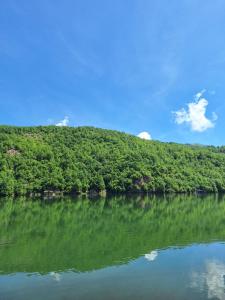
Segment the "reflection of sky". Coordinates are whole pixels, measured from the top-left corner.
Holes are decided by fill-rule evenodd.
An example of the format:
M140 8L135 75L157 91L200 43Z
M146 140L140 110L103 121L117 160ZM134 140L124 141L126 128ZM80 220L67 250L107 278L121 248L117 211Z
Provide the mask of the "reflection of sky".
M225 264L215 260L211 260L213 261L207 261L205 265L205 272L194 272L192 273L191 286L195 288L202 289L206 288L208 292L208 298L210 299L214 299L225 300Z
M153 250L135 260L125 263L87 272L73 272L72 270L54 271L44 274L38 274L16 273L8 275L0 275L0 299L12 299L21 300L28 299L37 300L44 299L48 300L75 299L91 299L95 300L116 299L120 300L153 299L189 299L193 300L210 299L225 300L225 245L217 242L211 244L193 245L182 248L177 247L173 248Z

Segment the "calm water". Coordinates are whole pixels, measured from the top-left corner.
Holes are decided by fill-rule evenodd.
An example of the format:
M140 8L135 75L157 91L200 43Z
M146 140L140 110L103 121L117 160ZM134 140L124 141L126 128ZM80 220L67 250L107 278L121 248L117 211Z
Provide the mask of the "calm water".
M186 196L166 197L116 197L109 199L100 199L96 201L84 199L74 199L66 198L52 202L31 201L22 199L15 201L9 199L0 201L0 300L55 299L174 299L225 299L225 197L219 196L190 197Z

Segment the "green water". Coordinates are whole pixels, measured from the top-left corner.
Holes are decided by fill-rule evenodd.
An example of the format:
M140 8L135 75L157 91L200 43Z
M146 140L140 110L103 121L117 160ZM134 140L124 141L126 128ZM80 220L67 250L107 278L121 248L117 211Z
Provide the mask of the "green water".
M0 202L0 299L6 300L49 299L225 299L225 196L208 195L200 197L192 196L111 197L110 199L100 199L94 200L65 198L55 201L48 201L21 199L13 200L4 198Z

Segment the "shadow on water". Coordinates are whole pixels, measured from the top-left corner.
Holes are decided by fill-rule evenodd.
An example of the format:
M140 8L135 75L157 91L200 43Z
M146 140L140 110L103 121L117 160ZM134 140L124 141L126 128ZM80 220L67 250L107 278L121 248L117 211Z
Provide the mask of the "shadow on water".
M208 243L212 241L225 241L225 200L224 196L213 195L195 196L179 195L166 197L154 196L115 196L108 199L89 200L84 198L73 199L68 197L54 201L44 202L40 200L32 201L28 199L8 200L2 199L0 209L0 268L1 274L8 274L21 272L46 274L50 272L59 272L70 270L77 272L83 272L100 269L110 266L125 264L146 254L146 258L150 260L154 257L155 250L171 247L183 247L191 244Z

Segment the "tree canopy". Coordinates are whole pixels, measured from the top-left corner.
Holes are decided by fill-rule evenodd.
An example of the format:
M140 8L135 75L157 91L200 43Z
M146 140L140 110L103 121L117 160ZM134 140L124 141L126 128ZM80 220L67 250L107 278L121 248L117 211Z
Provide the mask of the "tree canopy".
M54 126L36 127L22 127L0 126L0 195L24 195L34 193L42 193L46 191L61 191L65 193L85 193L89 191L132 192L193 192L197 191L212 192L218 192L225 191L225 147L220 147L193 145L186 145L143 140L137 137L121 132L90 127L58 127Z

